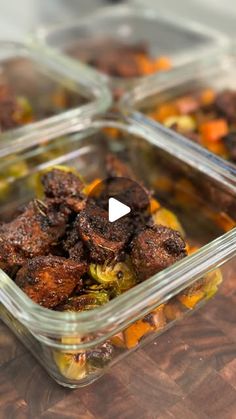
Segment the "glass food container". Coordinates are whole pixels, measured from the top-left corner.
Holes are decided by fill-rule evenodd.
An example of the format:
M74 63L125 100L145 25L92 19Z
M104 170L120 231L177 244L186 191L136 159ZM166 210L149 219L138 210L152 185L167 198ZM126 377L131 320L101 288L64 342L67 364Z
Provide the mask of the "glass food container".
M96 77L81 65L77 68L76 72L69 68L63 60L59 64L44 55L41 51L36 53L32 51L26 46L19 43L1 41L0 46L0 106L1 110L0 121L0 156L8 154L8 146L19 148L28 140L36 142L38 135L41 139L43 134L48 135L55 129L62 129L79 118L88 118L101 113L109 107L111 98L107 88L101 84L97 84Z
M229 42L226 38L215 31L191 21L186 22L170 16L161 14L154 10L135 6L118 6L105 8L80 20L49 28L43 28L39 29L36 42L33 42L34 46L38 43L53 49L70 57L74 63L79 61L89 62L90 67L99 68L99 73L102 79L108 83L115 95L119 97L125 91L141 80L149 78L149 74L160 71L162 75L167 74L163 71L192 61L209 53L210 49L217 50ZM139 49L137 59L140 65L140 75L134 77L130 71L131 65L126 54L128 52L121 47L122 53L114 58L114 49L117 48L117 43ZM141 57L145 52L153 60L157 59L155 69L150 70L150 62ZM116 71L122 62L122 71L118 74L110 73L105 67L105 62ZM103 56L100 67L97 62L97 55ZM166 57L163 62L158 61L158 57ZM90 48L92 52L88 59L88 52ZM112 50L112 44L108 41L114 41L114 47ZM109 57L102 54L107 51ZM169 59L170 65L166 64Z
M227 99L228 92L232 91L236 91L236 73L235 69L236 59L236 48L234 44L225 51L202 61L196 61L195 64L190 64L178 69L172 71L168 80L165 80L161 86L157 78L153 78L124 95L120 103L121 110L125 113L137 112L152 120L162 129L160 123L168 129L172 128L175 133L172 137L176 145L180 142L187 144L192 140L188 147L198 149L204 147L208 150L207 154L210 159L216 159L219 165L235 174L235 163L234 152L236 146L236 94L232 93L235 97L230 103L231 98ZM227 112L234 112L235 121L232 121L231 127L227 132L223 133L222 138L210 138L208 141L204 140L204 131L201 131L200 126L207 126L214 130L214 124L219 123L224 126L224 121L227 121L228 116L218 109L218 116L215 115L215 107L214 102L216 95L226 92L225 97L221 98L221 104L218 98L218 106L228 108ZM201 110L191 108L184 110L185 114L179 113L179 117L172 116L176 111L175 106L183 106L188 102L187 106L194 106L195 98L201 98L203 105L204 113L200 114ZM176 132L175 123L177 124L183 122L182 132ZM190 127L191 121L196 126ZM213 100L210 104L204 101ZM217 130L222 126L215 126ZM228 137L232 134L231 141Z
M193 158L190 162L188 152L184 149L179 153L166 146L164 135L159 131L143 125L142 121L110 121L112 120L95 121L61 136L56 136L46 144L20 152L1 163L0 173L7 173L10 166L24 163L28 171L17 179L10 176L5 180L4 192L0 193L1 207L0 220L11 220L18 207L29 201L34 196L35 182L39 172L55 165L67 165L77 168L87 183L96 178L104 178L105 156L111 152L120 157L124 157L127 164L147 186L153 189L155 196L162 205L175 213L184 228L187 241L195 252L177 263L114 299L98 309L79 313L54 311L41 307L30 300L3 271L0 271L0 310L1 318L30 350L53 378L61 385L72 388L85 386L96 380L117 362L167 329L186 314L192 312L208 300L216 293L225 273L234 273L232 266L235 262L236 249L235 208L236 203L235 194L236 187L230 177L226 179L221 172L215 173L213 164L198 153L193 152Z

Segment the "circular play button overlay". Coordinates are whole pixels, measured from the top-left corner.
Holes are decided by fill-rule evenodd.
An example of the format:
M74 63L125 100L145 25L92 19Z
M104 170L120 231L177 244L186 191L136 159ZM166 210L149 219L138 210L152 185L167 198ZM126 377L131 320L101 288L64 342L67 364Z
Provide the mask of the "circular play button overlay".
M106 179L98 184L91 190L87 199L85 208L80 213L77 221L79 230L80 238L86 243L89 250L91 259L101 264L121 257L122 252L125 252L126 246L136 231L145 227L150 219L149 202L149 196L143 187L139 184L132 180L127 178L114 177Z
M112 223L124 217L128 217L135 218L133 217L144 218L149 212L150 198L146 190L138 183L128 178L116 177L112 177L104 180L97 184L90 192L87 201L87 206L95 205L101 208L107 212L107 220Z

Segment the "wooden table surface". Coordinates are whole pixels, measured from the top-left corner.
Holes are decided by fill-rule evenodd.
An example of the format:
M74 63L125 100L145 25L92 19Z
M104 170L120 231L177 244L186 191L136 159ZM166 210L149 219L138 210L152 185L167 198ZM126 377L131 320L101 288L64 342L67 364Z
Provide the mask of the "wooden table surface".
M122 362L115 366L114 370L95 383L88 387L76 390L64 389L53 382L27 351L4 325L0 323L0 419L7 419L101 419L160 419L236 419L236 289L233 275L229 277L224 283L218 296L199 311L184 320L143 349L139 350Z

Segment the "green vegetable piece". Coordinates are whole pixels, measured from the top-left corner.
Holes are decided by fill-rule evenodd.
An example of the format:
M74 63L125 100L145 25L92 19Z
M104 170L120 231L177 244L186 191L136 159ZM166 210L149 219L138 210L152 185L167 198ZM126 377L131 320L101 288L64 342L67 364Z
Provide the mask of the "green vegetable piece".
M113 287L116 295L120 294L124 292L133 287L136 283L136 279L131 265L127 262L119 262L114 265L110 264L98 265L94 264L90 264L89 270L90 274L94 279L105 287Z

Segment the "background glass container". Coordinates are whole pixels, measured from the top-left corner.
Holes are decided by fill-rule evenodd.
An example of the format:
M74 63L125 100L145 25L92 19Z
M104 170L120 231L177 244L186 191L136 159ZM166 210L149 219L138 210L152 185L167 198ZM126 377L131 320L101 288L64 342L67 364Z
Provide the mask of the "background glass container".
M186 65L181 68L172 71L169 75L169 79L164 80L161 85L158 79L154 76L148 81L141 84L123 96L120 102L120 108L123 113L138 113L149 119L154 121L151 115L159 105L171 102L178 98L194 95L196 93L211 89L215 92L220 92L227 89L236 90L236 73L235 69L236 59L236 46L233 44L225 50L215 56L210 56L204 60L196 60L196 62ZM212 160L215 160L219 166L224 167L226 171L236 174L234 163L228 161L219 156L213 155L213 151L203 149L203 146L191 141L179 133L172 134L173 144L185 143L187 147L200 150ZM159 122L155 121L155 125L162 130L166 130Z
M190 62L198 57L202 57L211 50L216 50L228 44L228 38L214 30L212 30L192 21L188 22L177 19L176 17L166 16L155 11L135 5L136 6L120 6L103 8L103 9L78 21L49 28L39 28L36 40L32 42L35 47L39 41L39 43L54 49L61 53L69 55L68 51L79 42L81 43L99 39L113 39L119 42L136 45L141 42L146 44L151 56L154 58L161 56L165 56L169 57L174 67ZM99 71L101 79L106 81L113 91L123 92L136 84L142 79L146 79L151 76L146 76L136 79L130 78L130 79L111 77ZM77 62L72 57L70 61ZM158 75L166 74L162 72Z
M47 136L53 129L63 129L79 118L90 118L103 112L110 106L111 98L108 89L100 82L98 83L95 76L89 72L90 71L81 64L75 71L71 70L63 59L57 64L53 59L45 56L42 51L34 52L24 45L19 43L2 41L0 44L0 84L4 86L8 85L14 96L19 100L23 100L26 105L31 108L33 118L24 125L11 129L5 131L0 134L0 156L8 154L8 146L11 145L12 149L20 147L30 139L32 142L38 135L41 139L43 134Z

